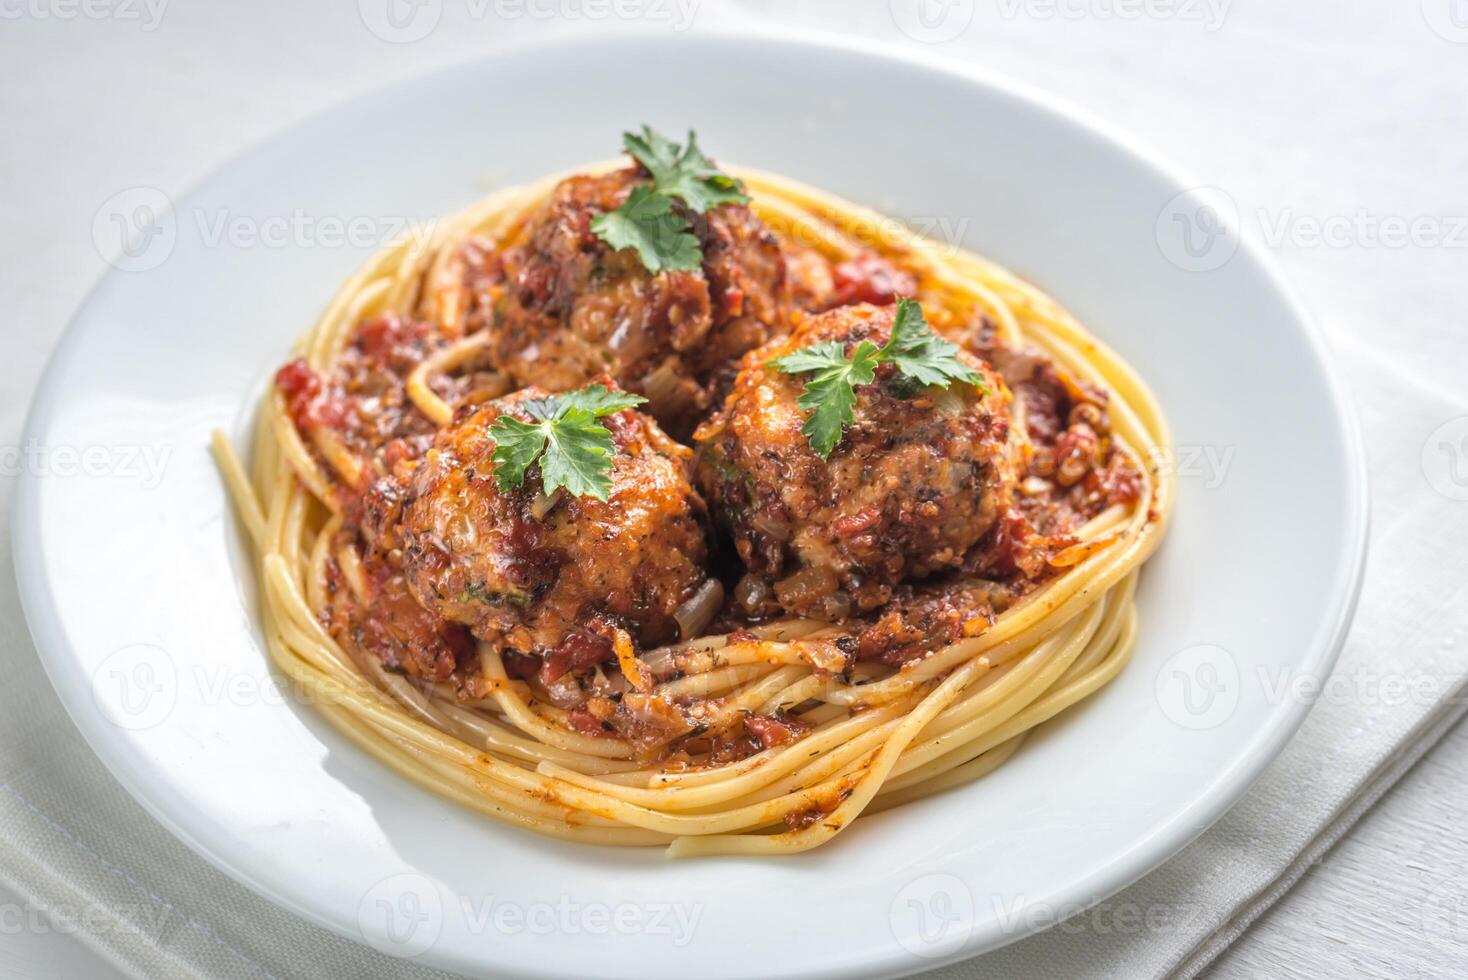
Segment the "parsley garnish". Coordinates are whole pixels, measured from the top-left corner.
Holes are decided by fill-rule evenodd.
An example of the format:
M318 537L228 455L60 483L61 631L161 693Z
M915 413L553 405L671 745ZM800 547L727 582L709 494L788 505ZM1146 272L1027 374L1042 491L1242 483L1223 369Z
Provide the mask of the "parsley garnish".
M686 145L680 146L644 125L641 134L623 133L623 147L649 171L653 183L635 187L621 206L592 220L592 232L615 249L634 248L648 272L696 270L702 262L702 250L687 218L674 209L674 197L697 215L724 203L748 203L736 179L718 170L697 146L695 133L690 130Z
M507 413L498 417L488 430L496 445L492 457L496 465L495 475L502 492L523 486L528 468L539 461L543 492L550 495L562 486L574 496L592 496L605 502L611 489L612 458L615 450L610 432L598 420L646 401L642 396L592 385L583 389L547 398L526 400L519 407L536 421L527 423Z
M771 362L785 373L812 373L797 403L800 408L811 413L801 429L822 459L827 458L841 438L843 429L853 418L856 386L873 382L879 351L873 343L864 340L859 343L850 358L846 356L844 344L834 341L818 343Z
M701 214L712 208L725 203L746 204L749 199L742 191L736 179L720 171L697 147L695 131L690 130L687 144L681 147L644 125L642 134L623 133L624 148L651 173L655 192L680 199L694 212Z
M930 330L918 303L900 296L889 340L881 348L863 339L848 357L843 342L822 341L768 362L786 374L811 374L796 405L811 413L801 429L813 448L823 459L828 457L842 437L843 428L853 420L857 386L872 383L878 364L891 363L896 367L905 383L900 390L906 395L928 385L946 389L954 381L975 385L981 394L988 394L982 378L958 358L959 348Z
M686 218L674 211L672 199L644 185L633 188L626 200L617 210L599 215L592 220L591 228L595 234L614 249L634 248L648 272L697 270L701 265L702 255L699 241L690 231L691 227Z

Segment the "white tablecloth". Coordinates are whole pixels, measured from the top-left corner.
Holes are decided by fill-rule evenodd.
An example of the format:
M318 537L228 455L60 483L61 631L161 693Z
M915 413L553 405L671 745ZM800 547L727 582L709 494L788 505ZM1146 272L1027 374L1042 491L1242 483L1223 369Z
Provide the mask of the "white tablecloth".
M423 0L438 21L414 43L384 41L379 0L325 4L183 0L3 0L0 4L1 237L0 448L15 448L25 407L45 356L103 263L92 243L93 220L108 197L139 184L175 192L244 146L321 107L385 81L542 34L597 30L717 30L750 15L879 38L984 65L1056 92L1157 146L1203 183L1223 188L1329 331L1364 420L1374 491L1372 558L1359 619L1336 675L1296 739L1245 800L1180 856L1081 919L943 972L948 977L1156 976L1194 973L1271 902L1461 713L1468 614L1457 592L1468 577L1468 405L1460 394L1468 360L1463 291L1468 255L1468 18L1453 0L1293 0L952 0L840 2L649 0L597 6L574 0ZM119 789L82 744L46 683L20 616L11 569L3 565L0 584L0 878L36 906L54 910L79 937L142 976L397 976L420 972L307 926L216 873L156 825ZM1461 894L1424 895L1423 929L1456 927L1451 905ZM7 514L15 467L0 471L0 502ZM1294 568L1255 570L1270 576L1309 574L1309 555Z

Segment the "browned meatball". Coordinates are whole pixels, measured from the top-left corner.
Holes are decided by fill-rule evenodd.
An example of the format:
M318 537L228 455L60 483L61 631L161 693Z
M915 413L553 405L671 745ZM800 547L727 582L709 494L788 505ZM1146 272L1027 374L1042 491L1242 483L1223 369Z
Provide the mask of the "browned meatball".
M999 376L975 357L960 355L984 380L987 396L971 385L955 383L949 390L927 389L904 399L891 390L896 368L882 364L873 383L858 388L853 421L828 459L820 458L801 431L807 414L796 405L805 380L769 366L769 361L820 341L841 341L849 352L863 339L880 346L890 337L894 308L860 305L837 309L810 319L791 336L748 355L726 404L698 433L698 480L720 521L731 531L739 556L749 571L735 595L747 615L769 615L779 611L832 620L882 605L898 583L959 567L1006 506L1014 481L1018 437L1009 431L1009 394Z
M702 269L650 274L632 249L615 251L592 232L592 219L621 205L634 186L646 180L639 170L631 168L600 176L575 176L560 183L501 258L507 296L489 323L496 360L518 385L537 384L554 391L569 390L607 372L624 387L649 397L648 410L674 434L686 435L712 404L720 370L783 329L789 298L784 261L778 242L747 206L724 204L703 215L686 214L702 244Z
M609 500L573 496L563 490L549 499L543 496L538 467L532 467L523 486L508 492L498 489L489 427L503 413L533 422L523 405L547 393L534 387L482 405L439 432L433 447L405 481L381 481L369 497L366 533L379 550L398 550L409 590L421 606L504 650L544 657L541 677L549 683L567 671L609 660L620 635L646 647L678 638L676 610L706 583L705 506L687 478L691 451L671 441L652 420L632 409L603 418L616 448Z

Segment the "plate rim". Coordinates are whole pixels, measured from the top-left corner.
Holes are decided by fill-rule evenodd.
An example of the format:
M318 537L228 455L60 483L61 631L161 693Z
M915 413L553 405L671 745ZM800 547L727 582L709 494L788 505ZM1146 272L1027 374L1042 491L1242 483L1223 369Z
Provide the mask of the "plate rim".
M672 38L652 28L640 28L612 34L571 35L502 45L356 91L240 147L182 187L176 197L188 196L284 135L305 129L342 111L364 105L394 85L419 83L507 57L538 58L563 52L621 44L775 45L793 50L814 49L862 57L941 74L1012 99L1105 142L1133 163L1179 188L1204 186L1153 148L1104 119L1040 87L930 51L808 28L778 28L747 23ZM295 916L360 945L366 945L350 914L337 918L251 873L250 868L208 844L188 823L200 814L168 809L148 792L148 761L111 738L84 678L62 669L68 659L45 651L70 651L47 578L40 572L42 548L36 514L43 480L27 471L18 478L11 510L12 561L24 618L40 663L74 726L110 774L149 815L198 856L242 886ZM1299 672L1323 683L1343 650L1359 602L1367 560L1370 521L1368 463L1359 419L1324 332L1261 245L1241 234L1239 245L1277 294L1321 374L1328 397L1329 416L1344 452L1346 532L1350 560L1338 567L1331 589L1331 611L1317 623L1309 657L1298 664ZM1183 810L1055 897L1061 907L1079 912L1109 898L1173 858L1237 804L1291 740L1313 707L1307 699L1285 699L1252 734L1245 752ZM36 383L20 437L28 445L50 426L53 378L73 346L80 343L78 327L116 269L104 267L59 336ZM886 943L855 972L832 967L802 971L800 977L894 977L970 959L1046 930L1014 930L975 951L967 939L957 952L916 965L896 941ZM559 976L553 964L499 963L488 955L474 965L534 978ZM436 948L409 961L449 970L465 966ZM973 919L958 924L971 930Z

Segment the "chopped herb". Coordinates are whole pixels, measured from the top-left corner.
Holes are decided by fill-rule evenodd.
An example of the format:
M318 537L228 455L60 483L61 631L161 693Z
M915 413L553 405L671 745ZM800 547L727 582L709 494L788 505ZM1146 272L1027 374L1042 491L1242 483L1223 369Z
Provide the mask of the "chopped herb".
M687 143L681 147L645 125L641 134L623 133L624 148L652 174L654 191L661 195L680 198L693 212L701 214L716 206L726 203L744 204L749 200L735 178L720 171L697 147L695 131L690 130Z
M681 147L644 125L641 134L623 133L624 149L642 164L652 176L652 184L636 186L618 209L595 217L591 231L614 249L634 248L647 271L691 271L701 266L702 249L686 217L674 208L675 197L697 215L724 203L748 203L738 180L718 169L698 148L695 133L690 130L687 143Z
M488 432L496 443L492 458L496 465L495 475L502 492L523 486L529 466L539 463L543 490L548 495L563 487L574 496L592 496L605 501L611 489L614 447L611 435L599 419L647 401L642 396L593 385L576 391L522 403L521 409L537 421L529 424L506 413L495 420Z
M698 239L691 233L688 221L673 209L673 200L643 185L634 188L624 203L617 210L599 215L592 221L591 228L596 235L615 249L633 248L649 272L697 270L701 265L702 255Z
M843 343L827 340L773 361L774 365L786 373L811 373L797 403L801 409L810 413L801 429L811 446L824 460L841 440L843 429L853 419L856 386L873 382L879 349L869 341L861 341L848 359Z
M959 347L935 334L925 320L919 303L899 296L889 341L880 348L863 339L848 356L843 342L822 341L769 362L786 374L810 374L797 405L810 414L801 430L821 458L828 458L853 418L857 386L872 383L878 364L891 363L896 367L904 383L897 391L909 395L924 387L948 388L953 381L971 384L982 394L988 394L981 376L958 359Z
M894 364L903 375L922 386L937 386L945 389L955 380L976 386L982 394L987 394L982 378L958 358L959 348L934 332L925 320L920 304L905 297L897 297L897 307L890 338L878 354L879 362Z

